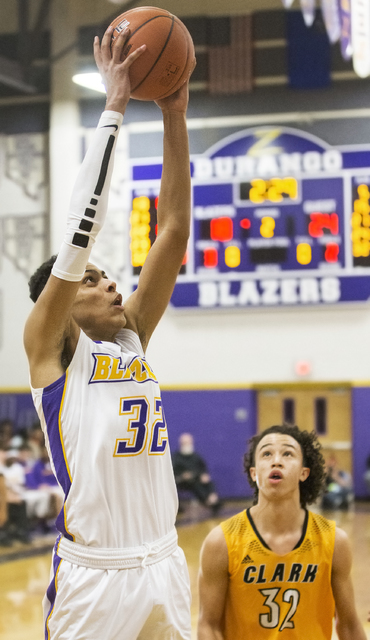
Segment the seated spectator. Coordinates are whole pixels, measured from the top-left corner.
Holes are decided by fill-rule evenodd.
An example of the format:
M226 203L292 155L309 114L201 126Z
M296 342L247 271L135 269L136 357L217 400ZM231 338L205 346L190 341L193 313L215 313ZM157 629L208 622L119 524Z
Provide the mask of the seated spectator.
M3 453L3 474L6 490L6 498L8 517L4 527L4 534L5 544L11 543L15 540L30 542L30 531L39 529L44 534L55 527L55 519L63 505L63 494L51 469L48 455L45 445L41 449L41 458L35 462L31 459L32 451L28 445L23 445L20 450L13 449Z
M350 474L343 470L339 469L337 458L334 454L331 454L326 461L327 476L326 481L326 490L322 499L322 507L325 509L347 509L354 500L352 478Z
M45 446L40 447L41 455L38 461L33 460L31 447L24 443L19 449L6 450L0 445L0 546L9 546L15 541L30 542L30 530L39 530L43 533L53 530L55 526L55 519L63 505L63 491L59 486L51 469L47 450Z
M6 525L8 518L8 513L7 500L6 493L7 493L4 474L4 469L6 457L6 450L0 446L0 546L10 546L11 542L6 529Z
M43 446L45 445L45 440L43 432L39 422L35 422L28 430L28 434L27 443L31 450L31 458L35 461L40 459Z
M6 495L8 515L8 519L5 525L9 540L11 541L16 540L26 543L30 541L29 530L29 522L27 517L26 504L24 497L24 491L25 477L23 467L18 460L18 452L15 450L10 450L6 452L5 463L2 470L4 476L6 488Z
M13 424L12 420L8 419L4 419L0 421L0 446L5 450L10 448L11 440L13 436Z
M32 449L29 444L23 443L17 450L18 458L18 462L23 466L26 477L28 473L30 473L35 463L35 461L33 457L33 453Z
M369 456L366 461L366 469L363 477L367 487L367 490L370 496L370 456Z
M26 485L28 490L25 497L30 507L29 516L34 515L38 517L45 532L53 527L49 521L55 519L63 506L64 495L51 468L48 452L45 444L41 449L41 454L40 459L35 462L32 468L26 475ZM31 500L32 502L33 514L31 507Z
M200 455L195 452L193 436L189 433L182 433L179 439L179 450L174 453L172 457L172 461L176 484L178 490L187 490L194 494L202 504L210 508L213 514L216 515L221 506L220 500L210 476L208 470L206 463Z
M16 433L18 434L13 435L10 441L9 446L10 449L17 449L17 450L24 445L24 440L21 434L20 433Z

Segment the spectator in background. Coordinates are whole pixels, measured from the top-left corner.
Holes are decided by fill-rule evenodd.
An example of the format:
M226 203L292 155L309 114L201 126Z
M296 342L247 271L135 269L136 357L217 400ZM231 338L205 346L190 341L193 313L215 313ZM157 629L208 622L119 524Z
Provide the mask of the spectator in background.
M40 459L42 451L42 449L45 444L45 440L44 435L39 422L35 422L29 429L28 434L27 443L31 450L31 458L36 461Z
M22 440L22 445L18 448L5 449L0 440L0 546L9 546L16 540L30 542L30 531L40 530L43 534L53 530L55 525L55 519L63 506L63 493L52 471L40 426L34 426L32 430L35 446L33 448ZM13 442L13 438L7 422L5 430L7 442ZM39 458L35 460L33 456L38 454L40 450ZM40 431L42 435L42 440L39 436Z
M220 500L208 471L207 465L203 458L195 452L193 436L189 433L182 433L179 438L179 449L172 455L172 461L176 484L178 490L186 490L192 492L199 500L204 505L210 508L213 515L217 514L221 506Z
M4 419L0 421L0 446L5 450L10 447L11 441L13 434L13 424L12 420L8 419Z
M353 486L351 474L343 470L339 469L338 461L334 454L330 454L326 461L326 470L327 474L326 481L326 489L322 499L322 508L327 509L347 509L352 503L354 498L353 491Z
M30 447L23 445L20 450L14 449L3 451L3 473L6 491L6 498L8 517L4 530L5 543L9 544L15 540L30 542L30 531L38 529L45 533L53 529L56 517L63 505L63 495L51 469L48 455L45 445L41 451L41 458L36 461L32 460Z
M6 489L6 496L8 512L8 520L6 524L6 529L9 536L10 540L17 540L26 543L30 541L29 530L29 525L26 508L26 503L24 498L25 490L25 478L24 469L18 458L18 452L15 450L7 450L5 462L3 469L3 474L5 479Z
M32 468L26 475L26 485L28 489L26 496L26 500L28 501L27 495L31 495L39 496L40 500L34 503L34 515L30 511L29 516L33 515L37 516L44 531L48 531L51 527L49 521L55 519L63 506L64 494L57 481L51 467L49 457L45 444L41 450L41 454L40 459L36 461Z
M370 496L370 456L369 456L366 461L366 469L363 477L367 487L367 490Z
M31 447L27 443L23 443L17 450L18 458L19 463L23 466L26 477L28 473L30 473L35 463L35 459L33 457L33 453Z
M6 524L8 519L7 494L6 486L5 482L4 469L6 457L6 452L4 448L0 445L0 546L10 546L11 544L6 528Z
M13 435L10 441L9 446L10 449L15 449L19 450L24 444L25 441L20 433L16 433L18 434Z

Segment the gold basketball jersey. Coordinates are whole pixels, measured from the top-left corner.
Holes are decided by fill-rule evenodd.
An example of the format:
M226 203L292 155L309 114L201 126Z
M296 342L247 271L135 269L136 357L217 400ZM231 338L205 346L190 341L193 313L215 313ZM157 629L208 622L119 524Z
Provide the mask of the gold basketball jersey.
M301 539L292 551L282 556L272 552L259 535L248 509L221 523L228 549L229 563L229 585L226 602L224 621L224 640L330 640L332 636L332 629L335 606L331 585L331 575L335 536L335 523L307 510Z

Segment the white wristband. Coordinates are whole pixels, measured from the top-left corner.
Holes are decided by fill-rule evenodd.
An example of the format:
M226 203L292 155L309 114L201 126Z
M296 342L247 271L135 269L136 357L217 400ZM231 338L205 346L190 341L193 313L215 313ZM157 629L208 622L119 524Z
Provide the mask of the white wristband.
M72 193L65 237L51 273L58 278L70 281L78 281L82 279L90 254L95 239L104 222L107 209L110 184L113 170L115 145L124 116L118 112L104 111L100 118L98 125L81 167Z

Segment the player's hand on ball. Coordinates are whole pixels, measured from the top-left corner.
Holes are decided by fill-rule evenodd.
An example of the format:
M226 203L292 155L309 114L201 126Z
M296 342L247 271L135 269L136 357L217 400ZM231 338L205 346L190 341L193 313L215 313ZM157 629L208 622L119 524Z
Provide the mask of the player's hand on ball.
M127 28L119 35L111 47L113 29L110 25L106 31L100 44L98 36L94 40L94 58L106 89L107 93L107 99L106 108L123 113L124 112L130 97L130 88L129 69L133 62L144 53L147 45L142 45L122 61L121 58L122 52L131 31Z
M196 61L194 59L194 64L189 74L187 81L175 92L169 96L161 99L155 100L156 103L163 112L168 111L174 111L184 113L186 113L189 99L189 83L191 75L196 65Z

